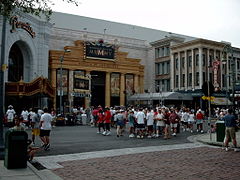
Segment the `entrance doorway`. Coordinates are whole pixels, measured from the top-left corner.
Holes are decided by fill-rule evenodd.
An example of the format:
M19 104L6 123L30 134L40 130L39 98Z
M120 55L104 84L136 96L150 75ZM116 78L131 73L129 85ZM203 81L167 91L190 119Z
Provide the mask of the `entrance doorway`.
M97 71L92 71L91 74L91 96L92 94L91 100L91 104L92 106L96 106L101 105L103 107L105 107L105 82L106 74L105 72Z

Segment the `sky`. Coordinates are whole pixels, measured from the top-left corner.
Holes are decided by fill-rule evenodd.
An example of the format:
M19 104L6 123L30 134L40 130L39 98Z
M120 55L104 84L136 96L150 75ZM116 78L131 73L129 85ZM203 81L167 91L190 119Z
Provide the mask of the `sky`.
M206 39L218 41L224 41L232 43L232 46L240 48L240 0L78 0L80 3L78 7L74 5L62 2L62 0L52 0L55 4L52 8L54 11L72 14L116 22L135 25L155 29Z

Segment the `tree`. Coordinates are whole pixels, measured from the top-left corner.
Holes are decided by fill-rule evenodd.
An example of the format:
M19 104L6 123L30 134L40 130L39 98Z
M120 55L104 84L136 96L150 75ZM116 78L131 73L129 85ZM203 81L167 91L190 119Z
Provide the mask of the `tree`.
M14 10L16 8L25 13L33 14L34 15L39 16L42 14L49 20L52 13L52 10L50 6L55 4L51 1L53 0L0 0L0 15L2 15L8 18L12 15L12 13ZM77 6L78 6L79 2L78 0L61 0L63 1L74 4Z

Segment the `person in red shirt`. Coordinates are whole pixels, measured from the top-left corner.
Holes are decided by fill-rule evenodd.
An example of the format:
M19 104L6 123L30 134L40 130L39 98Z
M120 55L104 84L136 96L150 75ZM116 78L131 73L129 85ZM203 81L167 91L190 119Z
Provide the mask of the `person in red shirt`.
M107 136L111 134L110 129L111 122L111 118L112 116L109 108L107 106L104 111L104 120L105 130L102 134Z
M98 122L98 132L96 133L100 134L101 133L101 129L102 127L104 132L105 131L104 122L104 115L102 109L100 109L97 114L98 119L97 124Z
M169 118L170 114L168 109L165 109L164 112L164 118L165 124L164 135L164 139L170 139L170 122Z
M170 114L169 118L171 125L171 126L173 130L173 134L171 135L176 136L177 131L177 127L179 120L180 122L180 117L179 117L174 109L172 109Z
M197 128L197 132L199 132L203 133L203 122L204 116L202 112L200 111L202 110L198 110L196 114L196 120Z

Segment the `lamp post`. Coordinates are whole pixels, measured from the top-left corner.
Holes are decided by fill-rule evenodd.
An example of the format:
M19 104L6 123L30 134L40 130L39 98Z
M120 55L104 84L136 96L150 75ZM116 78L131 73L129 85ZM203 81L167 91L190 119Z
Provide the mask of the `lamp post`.
M3 16L2 33L1 51L0 68L0 160L3 160L4 158L4 152L3 129L3 121L4 113L3 109L4 105L4 68L5 50L6 32L6 18L7 17Z
M233 109L236 109L234 108L235 106L235 98L234 100L235 92L235 79L236 81L235 73L235 69L236 65L234 60L233 57L233 49L231 45L232 44L225 44L222 51L223 57L222 55L223 59L222 57L222 63L226 63L224 62L228 63L227 60L228 54L229 52L231 56L230 63L230 67L232 79L231 83L232 87L232 97ZM228 83L226 86L228 87Z
M60 90L60 114L62 115L64 113L63 110L63 100L62 102L63 94L63 82L62 84L63 78L62 79L63 74L63 70L62 65L63 65L64 57L66 52L71 52L71 50L67 49L65 49L63 55L59 57L61 58L59 59L60 61L60 82L59 86Z

